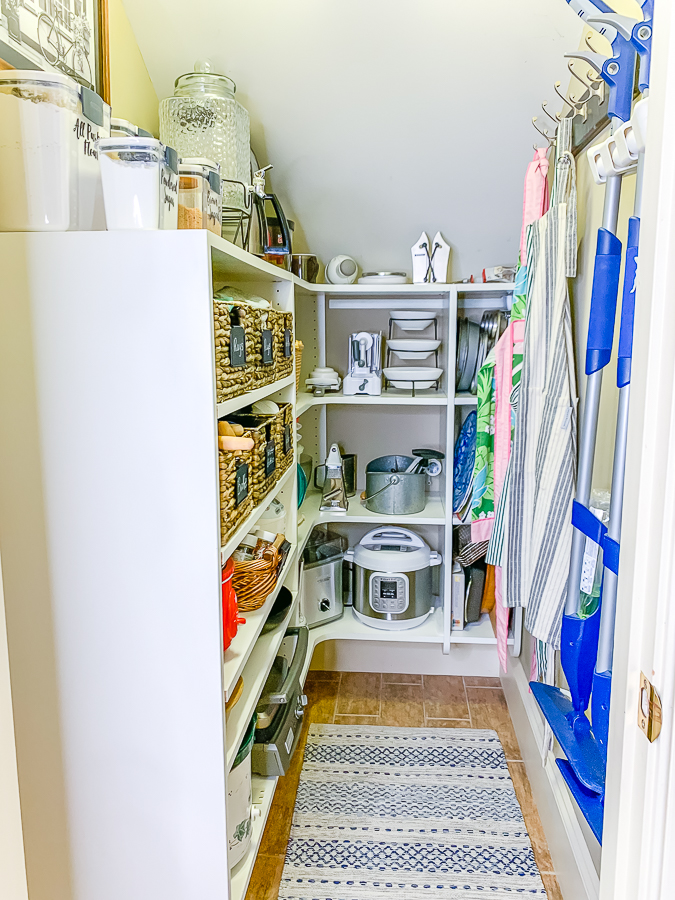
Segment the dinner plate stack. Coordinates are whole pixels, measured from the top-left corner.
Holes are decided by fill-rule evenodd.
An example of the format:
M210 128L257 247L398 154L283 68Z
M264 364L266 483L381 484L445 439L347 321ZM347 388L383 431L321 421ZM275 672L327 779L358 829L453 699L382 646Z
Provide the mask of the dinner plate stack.
M421 310L399 310L390 312L389 333L387 341L387 364L383 370L386 388L391 388L412 390L413 396L416 390L438 388L443 369L438 366L438 353L441 342L437 336L437 322L435 313ZM392 338L394 326L404 332L421 332L432 326L434 330L434 338ZM435 366L425 366L389 365L389 360L392 353L400 360L421 361L434 357Z

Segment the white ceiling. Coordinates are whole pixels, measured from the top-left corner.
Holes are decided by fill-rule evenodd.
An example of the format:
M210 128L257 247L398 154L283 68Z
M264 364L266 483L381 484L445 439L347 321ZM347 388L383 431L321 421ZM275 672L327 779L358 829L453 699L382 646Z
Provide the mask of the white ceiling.
M237 82L239 99L251 113L253 147L260 162L275 164L271 183L288 213L298 224L296 250L303 242L325 262L338 253L352 254L365 269L410 269L410 247L423 229L431 236L439 229L452 246L451 275L455 280L478 272L485 266L514 263L518 252L524 174L536 135L530 122L545 98L553 110L560 108L552 86L554 81L569 82L563 53L578 46L583 25L563 0L273 0L162 0L123 0L159 99L173 94L174 79L205 57Z

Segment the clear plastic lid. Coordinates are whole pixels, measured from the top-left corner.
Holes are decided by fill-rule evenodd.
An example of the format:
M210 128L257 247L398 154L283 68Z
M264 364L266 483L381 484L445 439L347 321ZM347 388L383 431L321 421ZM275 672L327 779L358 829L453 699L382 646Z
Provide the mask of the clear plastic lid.
M75 80L65 74L35 70L8 69L0 71L0 83L5 84L24 84L28 83L55 86L61 86L79 92L79 85Z
M117 118L111 118L111 131L116 132L115 137L124 136L138 136L138 127L129 121Z
M235 82L227 76L213 72L210 61L199 61L195 63L194 71L180 76L175 80L174 96L212 95L234 100L236 88Z

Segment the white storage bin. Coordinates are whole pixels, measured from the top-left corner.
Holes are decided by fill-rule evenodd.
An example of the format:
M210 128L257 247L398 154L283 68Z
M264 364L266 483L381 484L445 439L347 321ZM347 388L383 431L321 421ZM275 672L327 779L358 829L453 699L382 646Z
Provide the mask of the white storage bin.
M116 137L102 140L97 143L105 204L107 226L109 230L139 229L143 230L176 229L178 222L178 161L175 151L153 138L131 137Z
M0 72L0 232L64 231L77 229L79 200L79 163L76 125L81 109L79 86L66 75L28 70L8 70Z
M79 189L77 230L106 230L105 211L98 154L95 148L96 141L110 137L111 119L111 108L93 91L83 85L80 89L80 109L76 124L76 134L78 142L78 171Z

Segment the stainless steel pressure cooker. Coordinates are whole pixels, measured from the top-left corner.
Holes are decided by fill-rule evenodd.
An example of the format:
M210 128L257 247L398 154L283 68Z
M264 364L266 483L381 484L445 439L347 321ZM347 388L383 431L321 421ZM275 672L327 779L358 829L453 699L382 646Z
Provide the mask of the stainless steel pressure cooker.
M363 622L373 627L386 630L403 630L421 625L433 611L432 568L441 564L442 556L431 549L422 538L407 529L383 526L366 534L356 546L345 553L345 561L353 563L354 571L353 603L355 616Z

